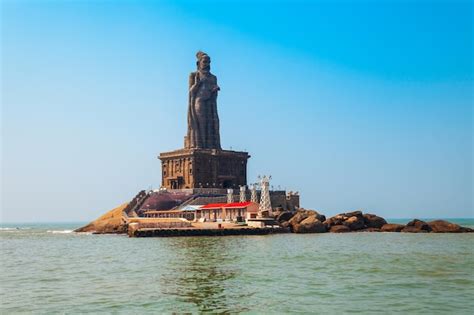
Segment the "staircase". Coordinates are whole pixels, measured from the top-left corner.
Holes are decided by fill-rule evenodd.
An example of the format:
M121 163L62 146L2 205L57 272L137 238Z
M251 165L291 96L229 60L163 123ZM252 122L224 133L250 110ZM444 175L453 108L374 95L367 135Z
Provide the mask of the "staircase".
M148 195L145 190L142 190L135 196L125 208L123 211L126 217L138 217L138 215L136 211L140 208L146 199L147 199Z

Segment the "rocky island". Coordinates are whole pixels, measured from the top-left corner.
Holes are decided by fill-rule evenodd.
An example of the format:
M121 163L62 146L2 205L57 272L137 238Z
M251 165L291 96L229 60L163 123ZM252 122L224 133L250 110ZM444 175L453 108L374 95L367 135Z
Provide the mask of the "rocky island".
M435 233L454 233L473 232L473 230L442 220L426 222L415 219L405 225L389 223L380 216L359 211L345 212L329 218L317 211L300 208L300 195L291 191L270 190L269 177L263 176L258 183L247 186L247 162L250 157L249 153L222 149L220 138L220 125L217 107L217 96L220 89L217 83L217 77L210 72L211 59L208 54L200 51L196 54L196 70L189 75L187 131L184 141L184 147L174 151L161 153L158 158L162 161L161 189L140 192L129 202L124 203L83 227L77 229L76 232L108 233L127 233L132 237L155 236L222 235L287 233L319 233L374 232Z

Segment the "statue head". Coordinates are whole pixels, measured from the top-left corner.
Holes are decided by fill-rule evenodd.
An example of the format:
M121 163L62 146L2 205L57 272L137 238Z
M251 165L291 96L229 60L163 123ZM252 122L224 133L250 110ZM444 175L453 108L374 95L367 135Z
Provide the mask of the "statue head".
M198 51L196 55L197 59L198 59L196 63L197 65L197 69L200 71L209 72L210 70L210 64L211 60L209 56L205 53L201 51Z

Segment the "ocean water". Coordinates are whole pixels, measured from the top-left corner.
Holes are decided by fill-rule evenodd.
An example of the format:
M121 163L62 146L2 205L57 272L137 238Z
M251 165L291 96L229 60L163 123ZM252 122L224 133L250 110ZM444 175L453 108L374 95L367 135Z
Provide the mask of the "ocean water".
M453 314L472 314L474 310L474 233L466 234L351 233L347 234L286 234L261 236L155 238L128 238L127 236L80 234L70 232L79 224L45 224L41 225L3 225L0 229L1 261L0 284L0 314L53 314L95 313L134 314L191 313L209 312L216 313L321 313L342 314L346 313ZM466 219L458 222L466 226L474 227L474 220Z

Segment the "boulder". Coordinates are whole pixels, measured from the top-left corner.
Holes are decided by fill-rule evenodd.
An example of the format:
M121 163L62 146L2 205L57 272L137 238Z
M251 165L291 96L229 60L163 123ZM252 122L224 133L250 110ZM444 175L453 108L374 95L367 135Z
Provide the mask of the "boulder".
M288 222L290 223L290 225L298 224L309 216L310 215L305 212L296 211L298 212L293 216L292 217Z
M311 216L318 220L318 221L322 222L325 220L325 216L320 214L316 211L312 210L299 209L291 218L288 222L292 227L293 230L295 226L296 225L300 223L307 218Z
M410 233L428 233L429 231L421 229L421 228L413 226L406 226L399 232Z
M363 217L363 215L361 211L355 211L351 212L343 213L342 215L348 218L355 216L358 217Z
M328 227L328 228L335 225L342 225L343 221L344 220L337 220L333 217L330 218L322 222Z
M315 215L313 215L308 217L299 223L293 225L293 232L296 233L323 233L327 231L326 226L320 221L319 221Z
M380 229L383 225L387 224L386 220L383 218L373 214L364 214L363 216L365 225L369 228L378 228Z
M381 232L400 232L405 226L406 225L396 224L384 224L381 228Z
M283 221L285 222L281 222L280 225L281 227L286 229L289 228L290 228L290 223L287 221Z
M331 226L329 232L334 233L340 233L348 232L352 231L347 226L343 225L333 225L335 226Z
M324 221L325 224L329 227L337 225L343 225L343 222L349 218L341 214L339 214L337 215L332 217Z
M281 212L277 217L276 215L276 220L281 223L281 222L288 221L295 215L295 212L291 212L287 211L289 212Z
M354 211L352 212L342 213L329 218L329 219L326 220L322 222L329 227L337 225L345 225L352 226L354 230L358 229L363 228L359 222L359 219L362 220L362 225L366 225L365 224L363 220L363 216L361 211ZM351 218L355 216L358 220L352 219L350 219L354 221L351 221L345 224L344 222Z
M415 219L406 224L407 228L410 227L409 231L413 230L413 231L415 230L411 228L413 228L417 229L421 231L425 231L430 232L432 229L427 223L421 220Z
M352 216L343 222L343 225L347 226L350 230L354 231L362 229L365 227L364 220L362 216Z
M473 232L473 229L462 227L456 224L443 220L437 220L426 223L431 227L433 233L458 233L469 232Z
M272 214L273 218L277 219L276 218L284 211L277 211L274 209L273 208Z
M309 215L307 216L316 215L317 219L322 222L326 220L326 217L322 214L315 210L309 210L302 208L301 208L297 210L297 213L305 213Z

